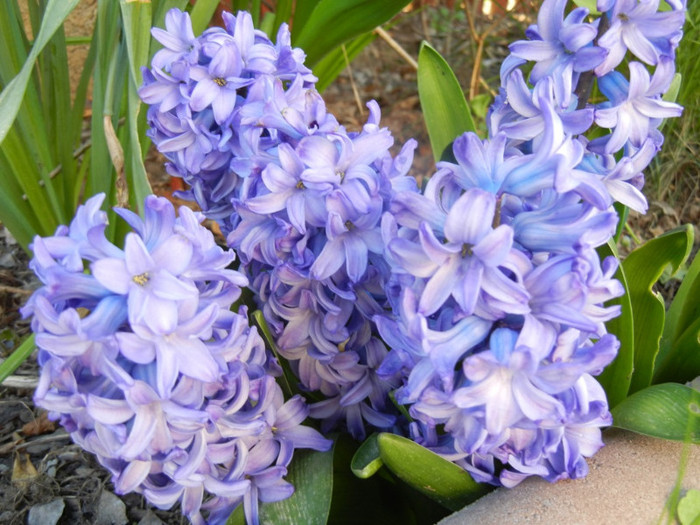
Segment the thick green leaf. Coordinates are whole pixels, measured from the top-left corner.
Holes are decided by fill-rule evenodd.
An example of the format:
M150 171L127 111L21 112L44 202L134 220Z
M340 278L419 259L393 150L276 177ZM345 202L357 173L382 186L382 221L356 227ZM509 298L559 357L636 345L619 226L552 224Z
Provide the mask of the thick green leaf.
M143 160L145 155L141 146L141 139L138 127L138 121L141 103L137 90L141 82L141 67L146 65L149 59L150 37L150 28L152 20L151 4L121 0L120 5L124 22L124 29L130 68L130 78L128 82L127 108L128 147L126 151L128 160L127 174L132 208L137 209L141 206L146 196L152 193Z
M470 131L474 132L476 128L469 108L461 88L454 73L442 56L425 41L420 48L418 63L418 90L422 109L428 132L435 161L445 160L452 157L451 145L456 138L465 132Z
M274 24L271 33L272 40L275 40L279 27L284 23L288 23L290 22L293 10L293 0L277 0L276 8L274 16Z
M336 442L334 453L334 464L333 497L328 523L334 525L373 525L385 525L430 524L440 522L450 511L395 477L388 469L381 469L376 475L366 479L361 479L355 476L348 467L358 448L357 443L345 432L339 436ZM358 501L361 506L361 518L358 520Z
M640 390L612 409L613 421L613 426L655 437L678 441L686 441L700 445L700 393L687 386L676 383L663 383Z
M292 36L293 44L303 49L306 53L306 64L313 68L323 56L339 45L361 34L365 33L386 22L408 4L410 0L383 0L379 2L372 0L320 0L315 7L299 32L295 30Z
M606 306L621 305L621 315L607 322L606 327L609 333L614 334L620 342L618 354L613 362L605 368L598 378L607 395L609 406L614 407L627 397L632 377L634 366L634 321L629 293L612 300ZM614 242L609 241L607 245L602 246L597 250L601 258L611 256L618 257ZM614 277L623 284L626 291L629 287L624 268L620 265Z
M11 355L0 364L0 384L18 368L31 354L36 347L35 344L35 335L32 333Z
M664 328L665 312L664 298L652 288L668 265L674 273L684 263L692 246L692 234L688 230L693 228L689 226L668 232L647 242L630 253L622 263L627 280L633 315L635 332L634 345L634 372L630 386L630 392L635 392L650 385L652 379L656 357L658 353L661 336Z
M655 382L665 382L669 381L682 382L690 381L699 376L700 376L700 317L697 317L673 343L672 351L662 365L658 367L658 373L654 378Z
M295 487L295 493L289 498L279 502L262 504L260 508L260 522L278 525L326 525L330 510L333 487L333 449L326 452L306 450L295 451L286 480Z
M296 42L297 37L301 33L303 29L320 0L295 0L295 4L291 29L293 42Z
M43 49L71 11L77 4L79 0L49 0L40 29L31 51L18 75L7 84L0 95L0 143L2 143L17 115L31 74L38 55Z
M380 456L380 452L378 442L378 434L372 433L362 444L357 450L353 456L351 463L351 469L356 476L362 479L368 478L372 476L380 469L383 464Z
M588 9L592 15L597 15L601 14L597 10L597 0L574 0L574 4L579 7L583 7Z
M654 382L659 382L672 380L679 381L676 374L680 369L677 364L678 358L690 357L683 353L693 350L687 350L677 343L682 336L689 342L688 337L691 332L690 327L700 319L700 271L700 257L696 255L688 269L666 315L666 323L661 341L654 378Z
M476 483L466 471L422 446L406 438L396 435L382 432L378 437L378 444L382 461L393 473L413 488L451 510L455 511L474 501L489 491L491 487Z
M343 70L347 65L348 61L350 62L368 45L377 38L374 33L365 33L352 40L345 44L345 54L342 48L336 48L323 57L313 68L313 73L317 76L318 80L315 87L319 92L323 92Z
M194 5L190 13L194 35L200 35L208 26L219 4L219 0L198 0Z
M330 451L322 452L307 450L299 450L295 452L285 479L293 485L295 489L294 493L290 498L274 503L262 503L259 508L260 524L289 525L326 525L330 509L334 482L333 469L334 446ZM226 521L226 525L245 525L245 521L243 505L239 505Z
M690 489L679 502L677 508L677 514L681 525L700 525L700 490L694 489Z

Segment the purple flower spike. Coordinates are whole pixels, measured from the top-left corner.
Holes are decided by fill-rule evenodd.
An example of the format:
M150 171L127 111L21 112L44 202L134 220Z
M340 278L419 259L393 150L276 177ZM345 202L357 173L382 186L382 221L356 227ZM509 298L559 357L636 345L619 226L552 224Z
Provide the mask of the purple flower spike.
M127 234L123 252L104 238L106 220L99 208L105 196L98 195L79 208L73 222L48 239L35 238L33 246L37 253L32 265L45 285L37 290L22 311L30 316L40 351L41 379L34 398L37 405L44 408L70 432L74 441L95 456L112 474L117 492L140 492L157 507L168 508L180 500L182 511L194 524L219 520L243 502L251 522L258 521L258 501L276 501L289 496L294 488L282 478L296 448L327 450L332 443L314 430L301 425L310 410L298 396L285 403L274 377L278 370L255 329L249 326L244 307L237 314L230 310L247 281L243 275L228 268L234 254L217 247L212 233L201 225L202 216L182 207L179 218L168 200L151 196L146 199L144 219L127 210L116 210L134 230ZM202 505L207 491L219 508Z

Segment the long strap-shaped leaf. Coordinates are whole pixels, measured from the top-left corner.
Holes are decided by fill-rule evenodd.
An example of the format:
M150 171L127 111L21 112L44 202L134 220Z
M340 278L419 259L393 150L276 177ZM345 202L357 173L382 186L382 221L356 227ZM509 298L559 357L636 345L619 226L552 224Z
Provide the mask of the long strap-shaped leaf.
M302 48L307 53L306 64L312 67L327 53L339 45L388 21L410 2L407 0L383 0L379 2L375 0L320 0L315 6L299 32L298 28L294 27L292 38L294 45Z
M607 322L606 327L609 333L614 334L618 339L620 343L618 354L614 360L602 373L598 378L606 393L610 407L614 407L627 397L633 373L635 350L634 344L635 338L633 313L630 295L626 293L621 297L615 298L605 306L620 305L621 309L621 315ZM598 250L601 259L608 256L619 258L615 244L612 240L606 245L601 246ZM629 286L624 267L620 264L615 276L628 291Z
M613 426L655 437L678 441L686 441L700 445L700 392L687 386L675 383L664 383L649 387L634 394L621 403L611 411L613 416Z
M665 321L665 306L663 298L653 288L667 266L671 266L674 273L687 258L692 247L692 235L688 226L671 231L649 241L629 254L622 263L628 282L628 291L632 306L635 333L634 344L634 373L630 387L630 393L635 392L650 385Z
M379 451L382 462L397 476L415 489L449 509L455 511L474 501L485 494L492 488L487 485L476 483L466 471L424 447L406 438L388 433L380 433L377 438Z
M427 42L423 42L419 53L418 64L418 89L420 101L434 156L436 161L451 159L452 154L450 146L457 137L467 131L475 131L475 125L463 92L454 73L442 56L432 47Z
M279 525L326 525L330 510L333 487L333 463L334 449L324 452L305 450L295 451L293 460L288 468L288 473L285 479L295 487L295 493L290 497L281 501L261 505L259 513L260 523L265 523ZM243 505L239 505L226 521L226 525L244 525L246 521L243 512Z
M39 54L69 14L77 4L79 0L49 0L40 29L31 51L20 72L6 87L0 95L0 143L2 143L17 115L34 65Z

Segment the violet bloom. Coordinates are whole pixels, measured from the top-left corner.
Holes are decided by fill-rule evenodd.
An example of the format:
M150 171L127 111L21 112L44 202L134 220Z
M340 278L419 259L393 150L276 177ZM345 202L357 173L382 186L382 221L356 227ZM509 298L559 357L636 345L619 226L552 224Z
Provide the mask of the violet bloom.
M512 229L506 225L492 226L496 212L496 199L493 194L474 188L463 194L455 203L447 214L444 228L445 242L441 242L424 222L419 229L420 245L407 244L398 240L389 246L389 250L411 274L428 279L419 302L419 310L426 316L437 311L451 295L467 315L474 312L481 295L485 293L500 301L505 301L518 311L526 311L527 293L515 282L506 276L499 268L512 257L511 253L513 234Z
M619 72L613 72L599 79L600 90L608 97L609 101L596 110L596 124L613 130L612 134L592 142L605 142L604 153L615 153L627 143L638 149L664 118L681 116L682 107L677 104L662 100L661 96L668 88L673 77L674 65L670 58L662 58L651 79L645 66L637 62L629 63L630 77L629 83Z
M212 233L201 225L202 216L184 207L177 218L171 202L151 196L146 199L143 219L128 210L116 210L131 227L123 252L104 238L104 215L97 211L105 196L98 195L80 207L69 228L61 227L57 236L33 240L37 255L32 264L45 285L37 290L22 311L25 316L32 315L32 327L37 335L41 375L34 399L64 426L76 443L94 455L111 472L118 493L137 491L158 508L168 508L179 501L184 514L195 524L216 520L243 502L251 524L257 522L258 500L273 501L289 496L294 488L283 479L295 448L328 449L331 443L314 430L300 426L309 410L298 397L284 403L273 374L279 373L256 330L248 325L245 307L235 313L230 310L247 281L241 274L228 268L234 254L217 246ZM220 507L215 510L202 505L207 491Z
M177 9L171 9L166 13L165 20L166 30L158 28L152 28L151 33L153 37L165 46L155 54L153 60L153 68L158 69L164 68L169 72L171 64L183 58L188 62L192 61L198 51L198 43L194 35L189 14Z
M583 22L588 17L588 10L584 8L576 8L564 18L564 11L568 0L545 0L540 7L536 24L527 29L528 41L517 41L509 46L512 55L519 58L536 62L530 74L531 80L534 84L548 74L557 79L554 85L560 89L556 97L566 104L581 72L590 71L602 62L607 53L604 49L591 45L597 34L596 25Z
M659 12L659 0L616 0L606 15L610 21L610 26L598 41L598 45L608 51L607 57L595 70L596 75L602 76L610 72L622 62L628 49L633 53L635 57L650 65L656 65L662 56L673 58L673 50L677 44L685 18L685 10L677 5L673 10Z
M235 43L230 42L221 46L207 66L193 66L190 70L190 77L197 82L190 98L190 105L193 111L201 111L211 105L216 123L221 125L230 117L236 104L238 90L253 81L241 78L243 66L241 55Z

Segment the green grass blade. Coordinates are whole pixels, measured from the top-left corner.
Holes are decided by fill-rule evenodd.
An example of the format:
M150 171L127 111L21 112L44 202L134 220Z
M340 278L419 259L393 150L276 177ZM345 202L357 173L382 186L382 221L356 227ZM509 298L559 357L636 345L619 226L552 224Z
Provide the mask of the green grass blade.
M106 193L108 205L113 205L115 192L114 185L114 172L107 145L103 120L105 114L111 114L112 100L107 98L112 87L109 80L111 64L115 61L115 55L119 50L119 23L120 19L119 4L115 2L99 2L95 32L97 45L93 77L92 110L90 129L91 133L91 144L90 167L85 186L85 194L89 196L99 193ZM115 221L110 220L109 239L113 234Z
M77 4L79 0L49 0L39 33L36 38L31 51L20 72L5 88L0 95L0 143L2 143L16 117L35 63L39 54L69 14Z
M442 56L426 42L422 42L418 60L418 89L420 101L434 156L436 162L453 158L452 154L451 145L456 138L465 132L470 131L474 132L476 128L468 105L461 87L454 73Z
M0 364L0 384L8 377L29 357L36 347L35 344L35 335L31 334L7 359Z

